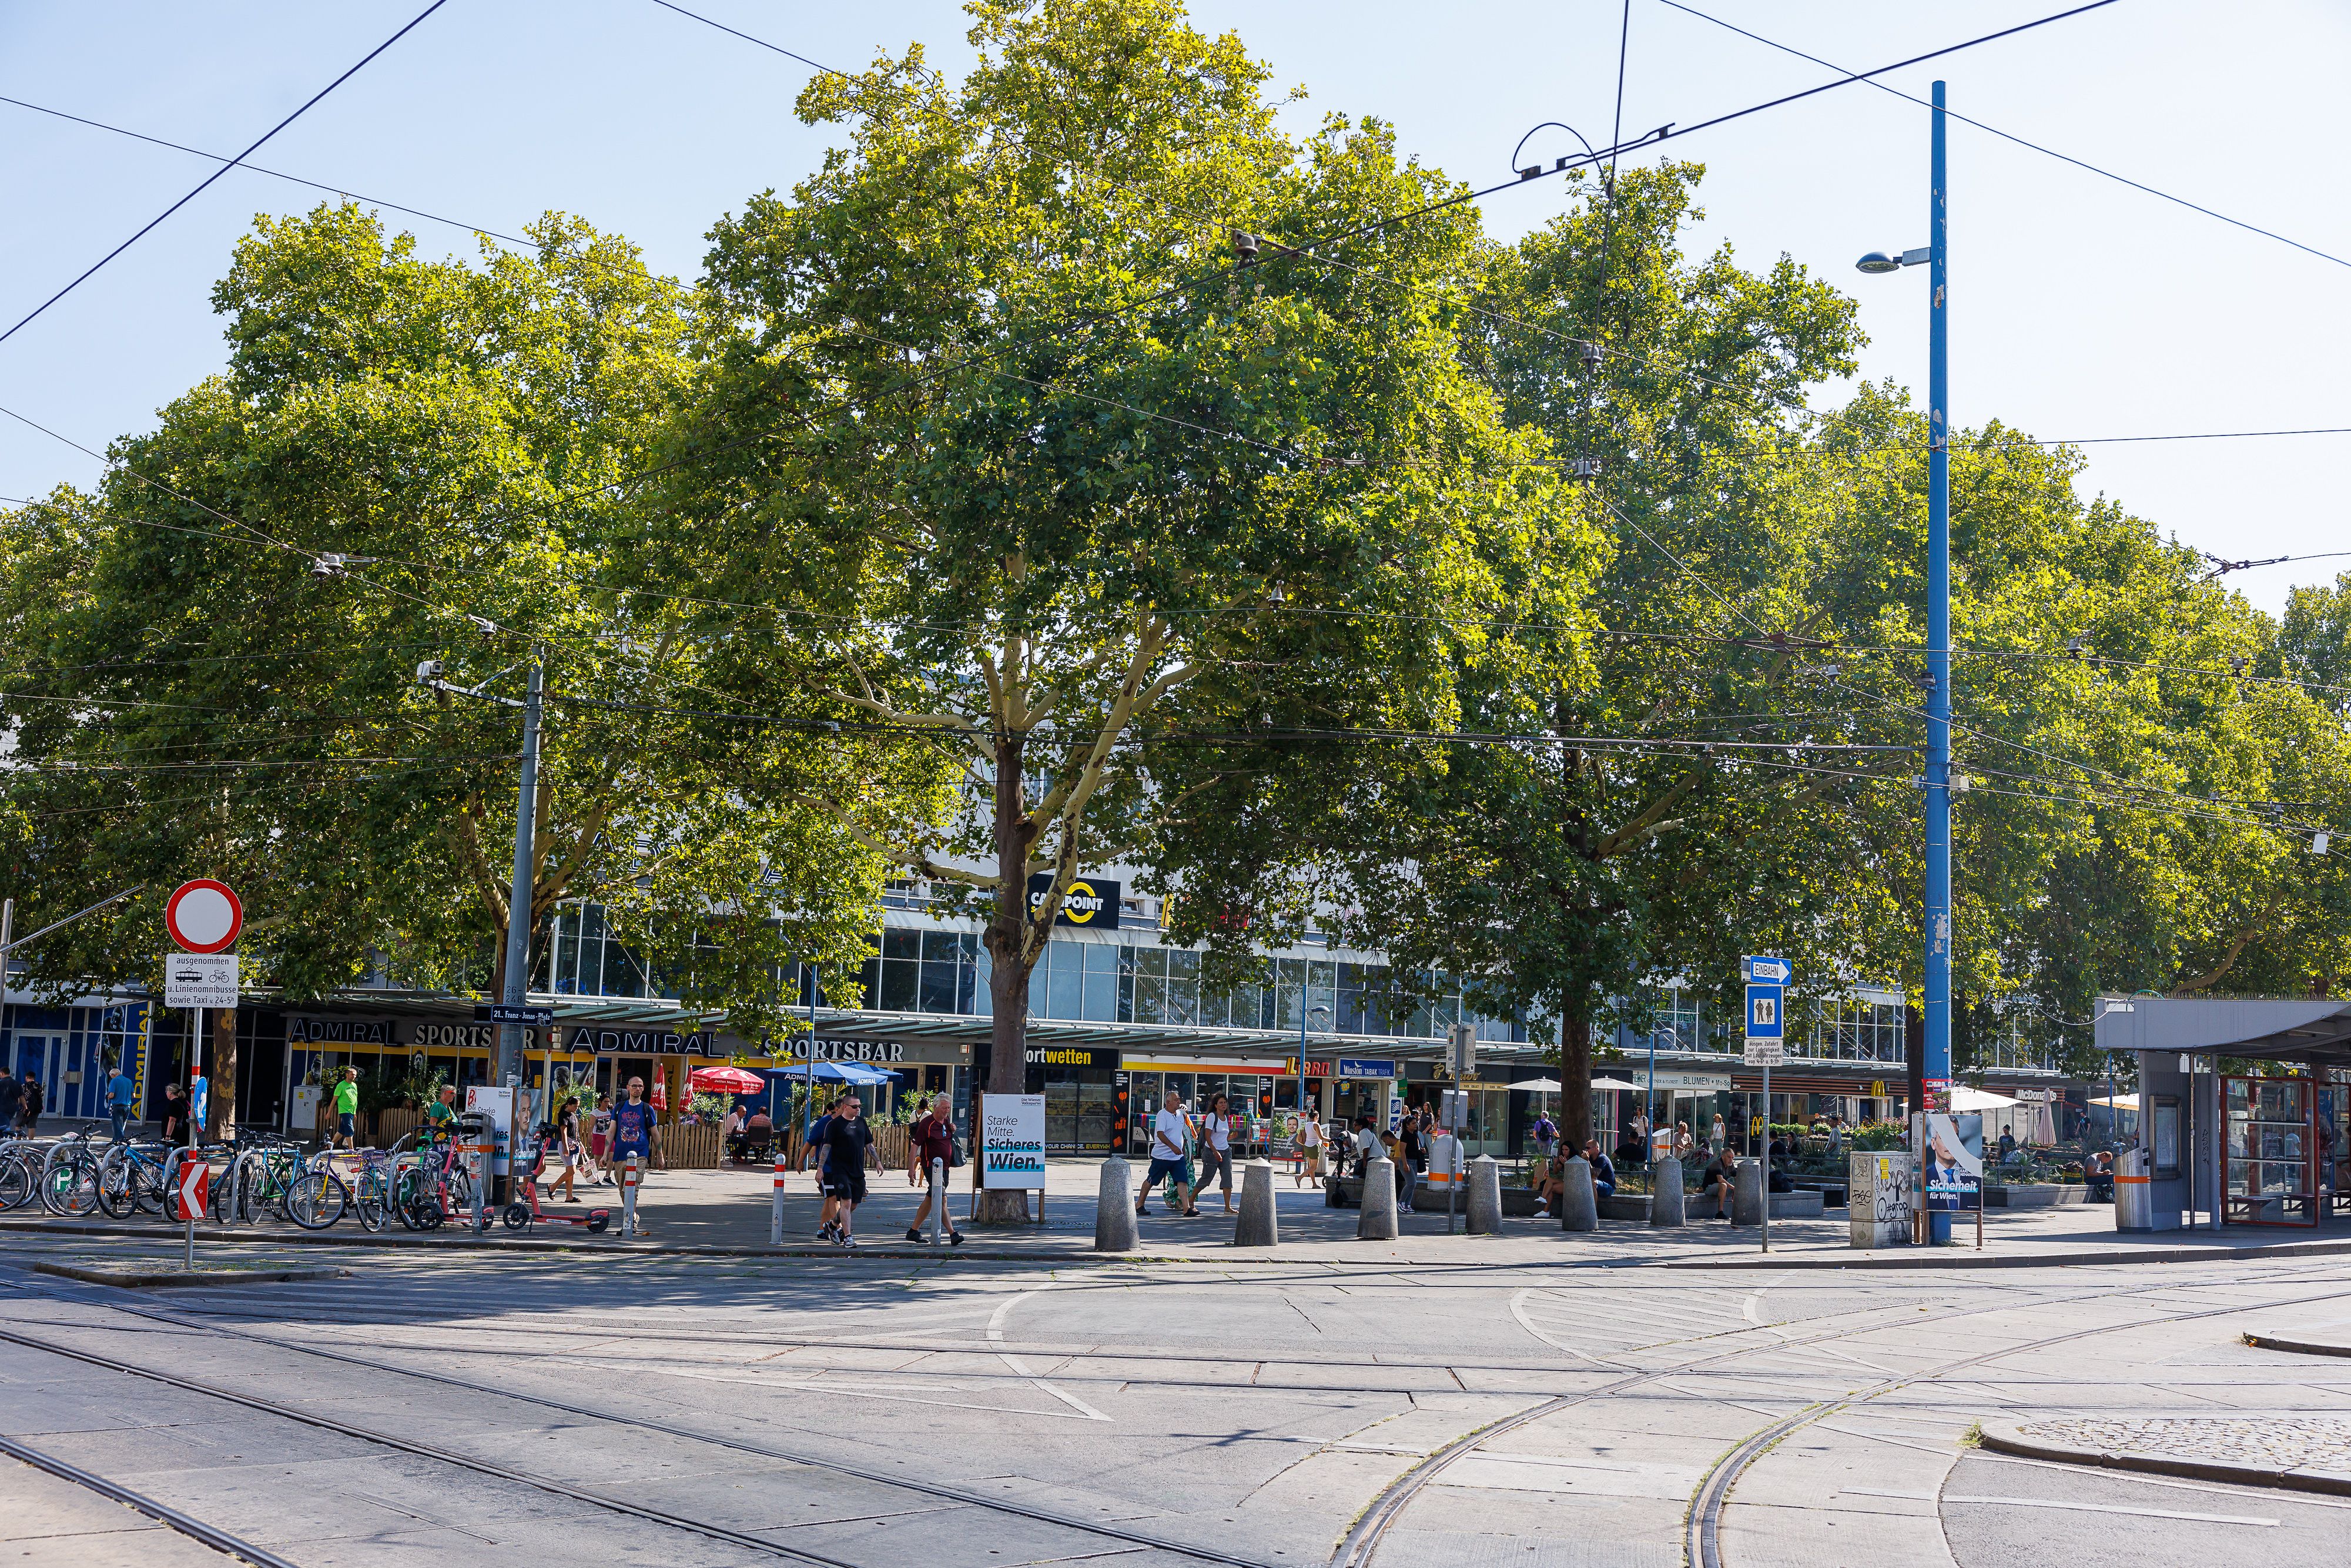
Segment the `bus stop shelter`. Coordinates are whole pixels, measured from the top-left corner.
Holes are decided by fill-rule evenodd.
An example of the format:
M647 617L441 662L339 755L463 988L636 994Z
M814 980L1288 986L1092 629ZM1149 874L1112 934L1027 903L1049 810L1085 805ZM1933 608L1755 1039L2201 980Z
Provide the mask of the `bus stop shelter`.
M2095 1020L2095 1041L2101 1051L2135 1056L2138 1069L2139 1140L2147 1158L2154 1229L2190 1225L2320 1228L2334 1218L2351 1184L2351 1000L2326 998L2102 998Z

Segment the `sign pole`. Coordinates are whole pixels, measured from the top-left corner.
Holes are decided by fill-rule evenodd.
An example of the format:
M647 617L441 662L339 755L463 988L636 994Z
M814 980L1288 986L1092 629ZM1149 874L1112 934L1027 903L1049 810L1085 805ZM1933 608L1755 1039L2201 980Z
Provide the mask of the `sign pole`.
M188 1056L191 1091L186 1130L188 1161L199 1160L200 1120L193 1091L201 1075L201 1009L188 1009L190 1031ZM183 1270L193 1272L194 1207L188 1204L184 1237Z
M1761 1251L1769 1254L1769 1209L1771 1171L1768 1139L1762 1164L1760 1220ZM1766 1124L1768 1131L1771 1099L1771 1063L1767 1057L1762 1068L1761 1078Z

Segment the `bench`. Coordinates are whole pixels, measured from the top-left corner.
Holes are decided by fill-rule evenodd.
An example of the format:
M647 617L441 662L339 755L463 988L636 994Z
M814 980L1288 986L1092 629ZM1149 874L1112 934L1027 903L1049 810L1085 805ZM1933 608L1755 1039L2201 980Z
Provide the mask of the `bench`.
M1986 1183L1981 1189L1984 1207L2017 1209L2078 1206L2087 1201L2089 1190L2086 1185L2052 1184L2002 1184Z
M1850 1180L1843 1177L1813 1177L1798 1176L1791 1179L1791 1184L1798 1192L1812 1191L1821 1194L1823 1205L1829 1207L1846 1207Z

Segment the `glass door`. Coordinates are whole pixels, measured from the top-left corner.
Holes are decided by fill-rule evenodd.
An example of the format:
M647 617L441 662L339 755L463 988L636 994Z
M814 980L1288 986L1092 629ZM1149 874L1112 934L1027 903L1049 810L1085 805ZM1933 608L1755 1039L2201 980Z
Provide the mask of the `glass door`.
M2227 1077L2222 1080L2225 1130L2224 1186L2227 1223L2251 1225L2316 1226L2319 1209L2314 1085L2310 1080Z

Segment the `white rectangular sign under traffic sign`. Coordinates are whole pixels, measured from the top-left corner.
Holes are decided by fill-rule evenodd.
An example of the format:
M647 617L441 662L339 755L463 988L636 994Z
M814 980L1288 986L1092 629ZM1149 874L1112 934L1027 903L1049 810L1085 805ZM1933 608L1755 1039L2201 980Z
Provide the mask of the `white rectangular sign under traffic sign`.
M1750 1036L1744 1041L1744 1064L1750 1067L1778 1067L1785 1064L1784 1040L1780 1038L1761 1038Z
M164 1006L171 1008L235 1009L238 1004L239 977L237 956L231 954L182 954L172 955L166 961Z

